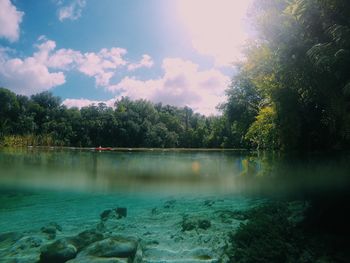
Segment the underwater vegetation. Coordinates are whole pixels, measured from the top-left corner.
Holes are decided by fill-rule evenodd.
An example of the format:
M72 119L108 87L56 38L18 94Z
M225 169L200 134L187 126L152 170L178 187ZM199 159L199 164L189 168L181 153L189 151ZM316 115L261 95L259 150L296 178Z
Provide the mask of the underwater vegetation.
M279 263L283 262L308 263L350 262L350 255L346 247L349 242L348 227L343 217L339 217L339 211L341 211L347 206L333 206L340 200L331 200L334 202L328 202L320 204L317 200L313 200L309 203L305 203L304 209L300 207L301 203L274 202L253 208L245 213L246 221L240 224L237 230L230 234L230 239L231 245L228 250L228 254L231 262L244 263ZM341 227L345 231L338 231Z

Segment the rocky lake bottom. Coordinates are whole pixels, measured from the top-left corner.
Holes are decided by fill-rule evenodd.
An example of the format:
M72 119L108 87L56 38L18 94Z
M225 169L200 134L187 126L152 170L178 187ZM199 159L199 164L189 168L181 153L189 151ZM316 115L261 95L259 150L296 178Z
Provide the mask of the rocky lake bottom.
M150 198L116 195L90 195L66 193L15 193L10 192L2 195L2 203L0 219L0 256L4 262L145 262L228 262L226 251L228 240L228 234L236 229L243 220L239 213L261 203L261 200L238 197L232 198L227 197L223 198L207 197L198 198L180 197L148 197Z
M324 217L336 211L331 211L329 206L313 208L306 200L277 199L237 196L164 196L132 194L96 194L61 192L13 192L8 190L1 193L0 234L0 262L9 263L55 263L66 262L70 263L129 262L135 263L186 262L233 262L242 263L265 262L290 262L315 263L349 262L349 254L346 249L349 239L344 237L344 233L328 233L308 231L317 224L323 223Z

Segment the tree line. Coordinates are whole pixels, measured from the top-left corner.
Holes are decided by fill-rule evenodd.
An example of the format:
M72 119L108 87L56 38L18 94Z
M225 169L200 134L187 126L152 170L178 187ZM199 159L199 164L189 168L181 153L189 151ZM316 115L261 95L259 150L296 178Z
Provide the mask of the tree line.
M35 145L89 147L103 146L124 147L185 147L197 148L201 147L216 148L229 146L225 133L224 124L221 117L206 117L195 112L189 107L176 107L159 103L155 104L145 100L137 100L133 101L126 97L116 101L113 108L101 103L80 108L68 108L61 103L61 99L48 92L39 93L30 97L15 94L8 89L0 88L0 139L4 145Z

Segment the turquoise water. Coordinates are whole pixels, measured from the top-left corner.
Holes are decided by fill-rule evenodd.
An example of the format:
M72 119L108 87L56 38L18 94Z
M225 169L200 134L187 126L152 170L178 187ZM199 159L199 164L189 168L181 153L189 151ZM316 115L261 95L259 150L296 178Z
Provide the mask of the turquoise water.
M295 157L272 154L241 151L147 151L99 152L84 150L30 149L4 149L0 151L0 258L5 262L38 262L44 246L61 239L72 237L85 230L97 229L107 236L120 235L128 239L137 240L139 255L132 257L135 262L230 262L226 253L229 242L229 233L236 230L245 219L236 215L272 200L287 200L302 211L308 197L320 196L347 191L349 185L350 155L344 154L330 157L322 155ZM126 217L109 214L107 219L101 217L103 211L118 208L126 208ZM61 227L55 230L55 237L48 235L42 228L53 222ZM78 253L74 262L100 262L99 259L87 261L84 250ZM5 233L15 233L21 236L9 238Z

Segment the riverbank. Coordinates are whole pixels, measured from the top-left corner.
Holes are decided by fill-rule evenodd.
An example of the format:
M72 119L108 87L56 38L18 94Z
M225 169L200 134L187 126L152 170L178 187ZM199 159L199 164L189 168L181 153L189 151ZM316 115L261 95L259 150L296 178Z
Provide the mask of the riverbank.
M9 149L14 148L18 149L23 148L45 150L76 150L85 151L83 150L92 151L105 151L126 152L224 152L222 151L229 152L249 152L249 149L231 148L148 148L142 147L138 148L128 147L81 147L59 146L39 145L23 144L25 145L18 144L13 146L5 145L0 145L0 149Z

